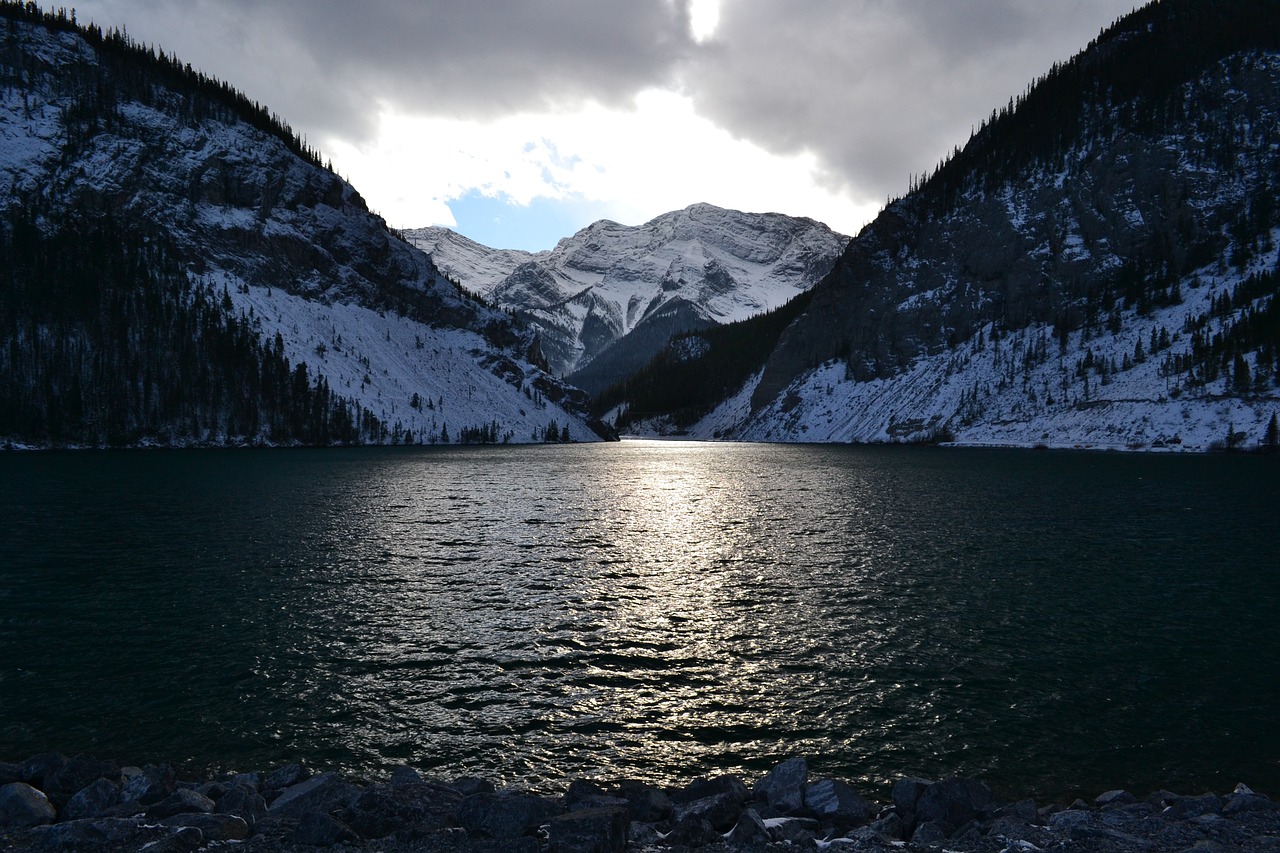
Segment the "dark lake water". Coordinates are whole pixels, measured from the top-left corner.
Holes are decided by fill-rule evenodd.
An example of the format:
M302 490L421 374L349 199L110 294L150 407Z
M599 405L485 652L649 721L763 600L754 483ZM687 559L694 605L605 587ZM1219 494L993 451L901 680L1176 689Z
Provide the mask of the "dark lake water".
M896 775L977 774L1008 796L1094 794L1110 788L1226 791L1240 781L1280 796L1280 467L1274 459L1001 451L632 442L599 446L0 454L0 761L54 748L128 761L171 760L191 768L261 768L291 760L372 776L404 762L438 775L467 774L550 788L569 778L635 777L664 783L727 770L754 776L791 754L807 754L816 773L852 779L877 796Z

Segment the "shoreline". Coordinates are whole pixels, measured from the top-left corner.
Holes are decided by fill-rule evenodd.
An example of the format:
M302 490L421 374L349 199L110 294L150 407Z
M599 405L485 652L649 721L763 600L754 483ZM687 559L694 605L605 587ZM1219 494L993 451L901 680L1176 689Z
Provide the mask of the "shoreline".
M414 850L501 853L613 853L673 850L742 851L755 850L920 851L944 849L958 853L1018 853L1088 851L1106 853L1250 850L1280 852L1280 804L1242 784L1227 794L1102 791L1090 802L1044 803L1030 799L1003 801L978 779L897 779L889 790L870 795L841 780L816 777L803 757L790 758L755 780L730 774L698 778L664 788L633 780L575 780L561 794L536 794L517 788L501 789L481 778L432 779L404 765L382 780L358 780L296 764L198 779L179 778L172 764L133 766L81 756L41 753L17 763L0 762L0 848L10 851L189 851L233 848L244 853L331 850L391 853Z

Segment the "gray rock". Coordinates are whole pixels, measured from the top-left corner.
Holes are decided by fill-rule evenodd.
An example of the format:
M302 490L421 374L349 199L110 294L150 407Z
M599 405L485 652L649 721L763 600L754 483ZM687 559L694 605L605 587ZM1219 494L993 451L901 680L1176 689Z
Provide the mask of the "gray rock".
M231 783L255 792L260 791L261 781L261 774L255 771L253 772L237 773L231 778Z
M672 816L675 821L680 822L690 819L704 819L719 832L727 832L736 825L745 808L743 801L731 793L721 793L691 802L679 803L674 806Z
M691 848L699 848L722 841L722 836L712 826L709 822L701 818L691 816L677 822L674 828L663 839L663 845L672 847L681 846Z
M1005 805L995 810L992 817L999 818L1013 818L1028 824L1036 822L1039 817L1039 812L1035 800L1029 798L1017 802Z
M161 825L169 827L193 827L200 830L205 842L224 841L240 841L249 837L250 831L248 823L242 818L227 814L183 813L160 820Z
M916 803L916 818L919 823L938 821L943 822L954 830L973 820L982 818L997 805L994 795L985 785L975 779L952 778L929 785Z
M70 799L62 811L61 816L63 820L77 820L104 816L108 810L120 803L120 785L105 778L99 778L83 788Z
M626 850L630 821L627 808L615 807L574 811L553 817L549 824L548 834L551 853L622 853Z
M746 809L726 839L735 847L752 846L760 846L768 843L772 840L770 832L756 811L752 809Z
M807 786L804 790L804 806L816 817L841 825L849 826L867 821L873 814L873 807L847 784L834 780L823 780Z
M772 807L786 814L794 814L800 812L804 805L804 791L808 778L808 769L806 760L802 757L795 757L778 765L754 786L754 795L756 799L765 801Z
M163 800L147 809L146 814L148 818L158 820L185 813L213 813L216 805L213 800L193 790L185 789L178 789Z
M496 793L495 786L487 780L470 776L461 776L449 783L461 796L465 797L481 793Z
M126 780L121 790L121 803L135 802L143 806L153 805L164 799L176 790L176 778L173 768L167 765L149 765L135 772L124 773Z
M896 813L891 812L884 817L871 823L869 827L875 834L890 840L905 840L906 825L902 818Z
M43 792L23 782L13 782L0 787L0 826L9 827L31 827L52 823L56 816L56 809Z
M64 761L57 769L45 774L40 788L58 808L62 808L75 794L99 778L118 780L120 776L120 767L113 762L99 761L88 756L78 755Z
M557 807L549 801L536 796L519 794L479 793L464 798L458 806L457 815L459 823L471 834L496 839L515 839L535 830L558 813Z
M462 797L453 789L425 782L412 785L402 785L375 783L365 788L342 815L342 820L363 838L373 839L409 832L417 836L454 825L454 814Z
M919 822L912 835L911 840L912 844L922 844L927 845L934 844L944 841L949 837L950 827L945 821L937 820Z
M1070 809L1056 813L1049 817L1048 824L1052 829L1059 831L1070 831L1081 827L1090 825L1093 821L1093 815L1087 810Z
M65 765L67 759L59 752L47 752L31 756L22 762L20 766L20 781L30 784L34 787L42 789L46 778L50 777Z
M652 825L633 821L630 825L628 836L628 841L633 847L642 848L660 844L663 838L662 834Z
M618 791L628 804L631 820L650 823L667 819L673 812L673 804L670 798L659 789L635 780L623 780L618 787Z
M226 782L212 781L197 786L194 790L216 802L220 798L229 790L229 786Z
M254 790L235 784L216 802L215 813L234 816L243 819L251 830L267 815L267 806L264 798Z
M75 851L79 853L120 853L145 849L149 853L188 853L204 845L203 835L199 829L188 827L167 827L143 824L132 818L104 818L64 822L49 827L44 837L44 849Z
M410 786L424 784L424 780L419 772L414 768L407 766L400 766L393 769L389 781L392 786Z
M360 790L331 771L310 778L286 789L268 806L267 812L269 817L281 819L299 819L311 812L330 813L338 809L350 806L359 795Z
M330 847L340 843L359 843L360 837L337 818L322 812L313 811L307 813L299 820L290 840L295 844L322 847Z
M936 782L914 777L904 777L895 781L892 787L892 803L908 829L912 827L916 820L916 807L924 792Z
M1245 812L1266 811L1274 811L1280 808L1278 804L1264 796L1249 791L1234 793L1228 797L1222 809L1222 814L1228 818Z
M791 846L799 846L813 849L815 844L815 837L819 829L818 821L812 819L800 817L789 817L781 819L772 826L771 834L775 842Z
M744 782L737 775L726 774L717 777L696 779L684 788L675 790L670 793L670 798L673 804L686 803L721 794L729 794L744 802L749 798L749 792Z
M262 789L270 791L281 790L295 786L311 778L311 770L298 763L290 763L276 769L261 782Z
M1127 805L1134 804L1138 802L1137 798L1128 792L1120 789L1116 789L1102 793L1095 798L1094 804L1099 807L1105 807L1119 805Z

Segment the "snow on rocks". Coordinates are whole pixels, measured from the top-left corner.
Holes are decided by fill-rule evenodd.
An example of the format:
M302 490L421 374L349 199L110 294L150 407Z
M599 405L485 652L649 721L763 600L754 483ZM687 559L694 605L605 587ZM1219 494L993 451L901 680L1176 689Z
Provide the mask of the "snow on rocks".
M1209 794L1187 797L1161 790L1142 800L1123 790L1106 791L1092 802L1039 806L1031 799L1006 803L975 779L898 779L884 804L865 799L847 783L832 779L809 780L808 762L798 756L781 764L752 786L732 774L700 779L666 790L634 780L594 783L577 779L561 794L502 789L477 779L436 780L407 767L395 769L389 781L361 782L330 772L315 774L299 763L260 773L226 773L213 780L174 780L173 791L149 807L133 798L86 817L56 809L32 777L0 786L0 849L17 853L40 850L113 851L186 851L222 849L229 842L245 853L278 853L329 848L351 851L489 851L493 853L612 853L702 849L709 851L803 850L920 851L944 849L961 853L1033 853L1037 851L1119 853L1201 850L1280 850L1280 804L1242 785L1224 798ZM127 778L174 779L168 765L141 770L105 763L92 765L102 774L84 788L118 791ZM52 752L34 765L0 765L3 769L64 767L70 762Z

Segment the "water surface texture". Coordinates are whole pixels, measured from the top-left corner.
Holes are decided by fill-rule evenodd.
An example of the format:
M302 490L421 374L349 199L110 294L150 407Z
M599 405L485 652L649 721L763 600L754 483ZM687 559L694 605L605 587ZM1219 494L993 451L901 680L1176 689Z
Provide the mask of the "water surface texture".
M809 755L816 773L854 779L872 794L897 775L977 774L1008 795L1096 793L1112 787L1228 790L1239 780L1280 795L1280 467L1271 459L963 450L629 442L601 446L6 454L0 457L0 761L48 749L221 768L267 767L290 759L371 776L403 762L440 775L471 773L513 783L554 788L569 778L635 777L666 783L724 770L754 775L791 754Z

